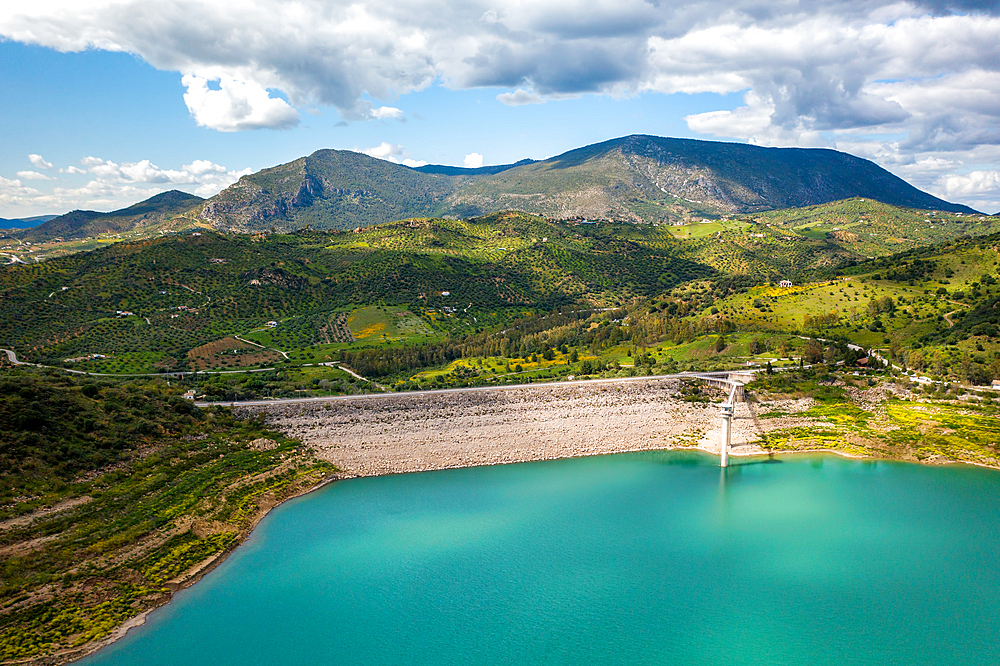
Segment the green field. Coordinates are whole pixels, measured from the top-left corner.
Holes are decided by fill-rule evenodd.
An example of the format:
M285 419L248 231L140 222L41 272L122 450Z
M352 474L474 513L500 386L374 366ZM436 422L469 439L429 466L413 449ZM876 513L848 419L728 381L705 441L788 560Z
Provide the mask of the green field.
M347 322L355 338L361 341L370 341L374 338L388 341L397 340L416 340L432 336L434 332L424 319L415 315L406 308L396 307L371 306L354 310L348 318Z

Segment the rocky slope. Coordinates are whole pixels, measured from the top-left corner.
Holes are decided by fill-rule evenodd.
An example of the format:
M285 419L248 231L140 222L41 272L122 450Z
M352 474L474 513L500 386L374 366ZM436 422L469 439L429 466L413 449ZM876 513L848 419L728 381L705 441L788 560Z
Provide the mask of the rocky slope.
M463 218L512 209L557 218L611 219L652 222L669 222L703 216L711 217L811 205L854 197L865 197L896 205L922 209L974 212L969 208L944 201L915 188L870 161L832 150L761 147L741 144L633 135L577 149L544 161L471 169L430 165L414 169L348 151L323 150L290 163L249 175L206 202L200 217L221 230L244 231L299 228L308 224L315 228L348 229L417 216L450 216Z

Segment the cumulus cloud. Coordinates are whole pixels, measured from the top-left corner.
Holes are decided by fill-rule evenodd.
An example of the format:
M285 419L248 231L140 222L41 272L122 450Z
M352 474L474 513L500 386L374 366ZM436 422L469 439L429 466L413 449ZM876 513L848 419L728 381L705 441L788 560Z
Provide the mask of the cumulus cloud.
M371 114L372 118L377 119L394 119L403 120L405 117L403 111L397 108L387 106L383 106L376 109L372 109Z
M89 156L82 159L81 163L86 167L86 172L94 175L99 183L107 185L121 185L146 184L180 186L187 185L189 190L200 196L211 196L253 170L248 169L233 171L207 160L197 160L176 170L162 169L148 160L134 162L118 163L100 158Z
M986 212L992 213L1000 211L1000 170L977 170L961 174L952 174L941 177L935 187L943 196L970 202L975 207Z
M182 189L206 198L213 195L250 173L252 169L232 170L208 160L195 160L177 169L163 169L148 160L121 163L94 156L87 156L80 160L80 167L72 166L58 171L71 177L67 179L55 179L33 171L19 171L17 180L0 177L0 207L9 217L43 213L60 213L76 208L108 210L124 207L169 189ZM54 181L44 184L46 191L25 186L23 180ZM90 176L88 181L80 183L79 175Z
M16 211L23 206L28 205L30 206L30 202L42 194L38 190L33 188L24 186L20 180L16 179L8 179L0 176L0 205L5 210ZM4 217L17 217L17 214L9 213Z
M398 144L392 144L388 142L383 142L378 146L357 151L373 157L410 167L417 167L427 165L426 161L413 159L408 157L406 152L402 146Z
M483 166L483 155L476 153L471 153L464 157L463 163L466 168L477 168Z
M17 172L17 177L27 180L53 180L52 178L36 171L27 170Z
M260 128L283 129L294 127L299 121L299 113L282 99L271 97L267 89L253 80L238 80L224 75L217 79L218 89L211 88L209 79L194 75L184 75L181 82L186 88L184 100L192 116L199 125L224 132L232 132Z
M502 103L509 106L517 106L533 104L540 104L545 102L544 98L534 93L518 88L516 91L497 95L496 99Z
M943 179L944 191L954 195L988 193L1000 195L1000 171L990 170L992 171L975 171L962 175L950 175Z
M404 95L439 80L452 87L499 86L514 89L497 97L510 105L543 102L543 96L587 93L632 94L644 91L696 93L750 91L770 110L771 129L811 131L866 127L906 121L913 109L872 89L882 80L928 80L974 66L997 72L1000 27L997 4L981 0L801 0L795 3L760 3L756 0L717 0L658 3L642 0L553 0L524 3L517 0L419 0L407 3L383 0L288 3L277 0L244 0L235 12L222 0L143 2L139 0L80 0L74 3L40 0L0 16L0 35L67 51L95 48L135 53L159 68L181 72L188 107L197 123L223 131L294 126L298 121L297 105L333 105L348 120L400 118L403 112L391 106L373 108L368 99ZM747 113L729 117L742 128Z
M29 154L28 157L29 161L37 168L45 169L49 169L53 167L52 163L45 160L41 155L35 154Z

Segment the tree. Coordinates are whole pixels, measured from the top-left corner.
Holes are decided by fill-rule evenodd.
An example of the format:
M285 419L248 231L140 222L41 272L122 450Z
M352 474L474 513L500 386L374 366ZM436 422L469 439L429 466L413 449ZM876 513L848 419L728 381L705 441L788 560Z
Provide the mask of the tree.
M824 356L824 352L822 344L817 339L810 339L805 348L803 355L806 362L810 364L815 364L821 362Z
M756 355L762 353L764 350L764 345L760 338L754 338L750 343L749 347L749 351L751 355Z
M766 367L766 373L767 375L771 375L773 374L773 370L772 365L770 361L768 361Z
M569 357L569 361L572 363L576 363L579 359L579 355L577 349L574 348L570 353Z
M721 352L725 349L727 345L726 341L725 336L719 336L716 340L714 348L717 353Z

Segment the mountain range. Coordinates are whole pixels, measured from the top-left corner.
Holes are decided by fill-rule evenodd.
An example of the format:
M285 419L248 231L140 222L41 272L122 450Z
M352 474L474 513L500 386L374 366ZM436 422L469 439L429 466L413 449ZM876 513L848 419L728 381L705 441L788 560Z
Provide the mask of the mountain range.
M473 168L430 165L413 168L350 151L322 149L308 156L245 176L209 200L172 190L125 209L109 213L77 210L49 221L23 235L34 240L75 237L147 227L184 215L189 223L201 223L226 232L287 231L309 226L316 229L349 229L415 217L470 218L504 210L517 210L556 219L610 220L655 223L671 223L806 206L857 197L918 209L976 213L972 208L948 202L921 191L868 160L829 149L767 148L745 144L633 135L579 148L542 161L523 160L513 164Z
M40 215L31 217L10 219L4 218L0 218L0 229L22 229L31 228L60 216L56 215Z

